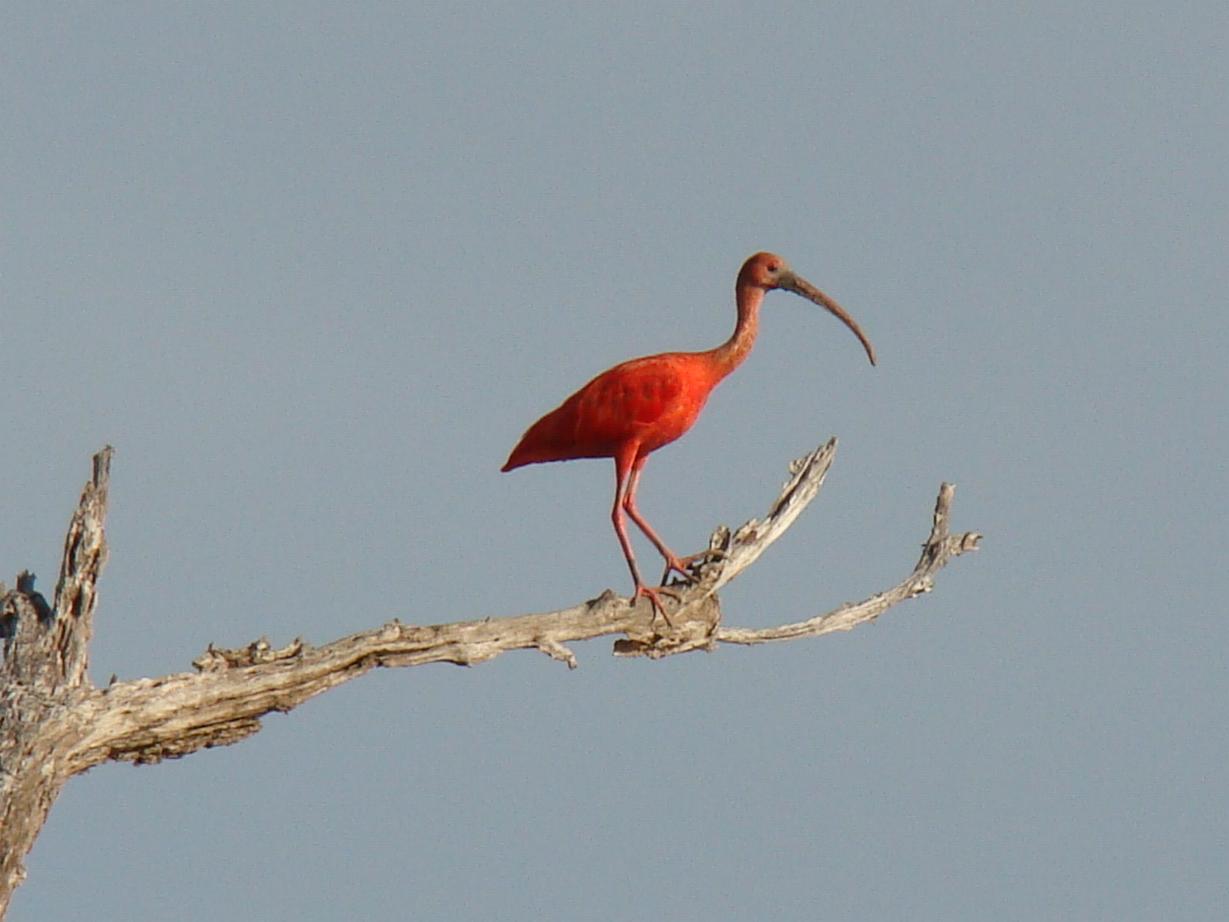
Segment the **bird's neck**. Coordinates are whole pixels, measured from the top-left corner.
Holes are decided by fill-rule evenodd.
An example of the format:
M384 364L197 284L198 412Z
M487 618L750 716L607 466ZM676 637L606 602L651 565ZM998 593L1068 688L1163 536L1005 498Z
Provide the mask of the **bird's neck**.
M754 345L758 329L758 320L759 310L765 294L764 289L757 286L741 285L736 288L737 320L736 327L730 339L712 351L714 362L714 369L718 375L718 380L728 375L744 361Z

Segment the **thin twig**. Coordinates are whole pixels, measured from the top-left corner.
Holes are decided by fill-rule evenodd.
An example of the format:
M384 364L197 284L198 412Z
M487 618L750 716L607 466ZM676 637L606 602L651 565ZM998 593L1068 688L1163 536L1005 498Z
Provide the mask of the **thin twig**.
M933 589L935 574L953 558L978 548L982 535L972 532L951 536L948 530L948 519L955 488L953 484L943 483L936 502L932 529L914 571L897 586L857 603L849 603L829 612L804 621L764 629L718 628L716 638L719 642L746 645L767 643L820 635L836 631L848 631L861 624L876 620L884 611L904 600L914 598Z

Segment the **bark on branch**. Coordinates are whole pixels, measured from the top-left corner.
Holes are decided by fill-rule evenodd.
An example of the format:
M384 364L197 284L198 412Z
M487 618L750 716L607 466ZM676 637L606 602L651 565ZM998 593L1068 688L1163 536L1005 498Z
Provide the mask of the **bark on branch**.
M795 520L819 492L837 449L834 439L790 465L790 477L762 520L751 520L733 533L722 525L711 536L708 558L694 569L691 584L674 586L680 597L666 624L642 598L636 606L610 592L560 611L423 626L392 622L315 647L298 640L276 649L263 639L237 649L210 647L192 663L197 671L93 687L86 672L98 578L107 554L104 529L111 448L100 451L70 525L53 607L34 590L32 575L22 572L12 592L0 584L0 635L5 649L0 671L0 918L24 873L23 862L63 784L74 775L109 760L150 763L237 741L258 731L263 714L288 711L312 697L378 667L403 667L435 662L475 665L512 650L535 649L575 669L577 661L569 643L616 634L615 655L659 658L725 643L750 645L846 630L873 619L899 602L931 590L936 573L952 558L977 548L980 534L949 534L948 523L954 487L943 483L936 503L932 528L915 569L899 584L869 598L801 622L761 630L723 627L718 590L752 564Z

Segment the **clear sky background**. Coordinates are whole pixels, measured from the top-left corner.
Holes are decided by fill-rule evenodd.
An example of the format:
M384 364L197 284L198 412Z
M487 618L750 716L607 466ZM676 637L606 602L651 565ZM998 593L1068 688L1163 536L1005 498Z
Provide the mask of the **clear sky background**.
M953 529L985 532L984 549L942 572L936 591L849 635L652 662L613 660L609 640L578 645L579 671L527 652L479 666L380 671L312 702L238 745L155 767L104 766L68 784L31 856L12 920L95 919L1213 919L1229 915L1229 686L1226 270L1229 20L1224 4L393 4L5 4L0 16L2 578L29 566L50 594L67 520L97 448L113 443L112 511L91 671L95 682L184 671L208 643L327 641L392 619L426 623L558 608L631 584L608 521L613 466L598 460L497 472L524 427L601 369L636 354L716 346L733 328L732 280L747 254L771 248L850 309L877 345L878 369L834 319L790 294L769 295L756 352L715 394L693 432L651 459L640 496L644 511L680 553L700 549L712 527L763 513L793 458L836 434L842 443L825 491L801 521L723 596L728 624L762 626L809 616L891 586L912 568L941 480L958 483Z

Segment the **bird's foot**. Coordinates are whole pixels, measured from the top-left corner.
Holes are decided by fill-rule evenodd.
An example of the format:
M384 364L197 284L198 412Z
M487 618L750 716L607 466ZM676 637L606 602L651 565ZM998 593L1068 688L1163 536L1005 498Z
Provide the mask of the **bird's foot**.
M698 562L702 563L724 557L725 551L711 548L699 553L680 558L676 557L667 557L660 585L665 586L672 572L677 572L687 584L695 583L696 575L693 570Z
M665 595L673 599L677 602L681 597L678 592L664 587L650 588L638 583L631 599L631 604L634 606L640 597L648 598L653 608L655 616L659 614L669 627L675 627L666 611L660 596Z

